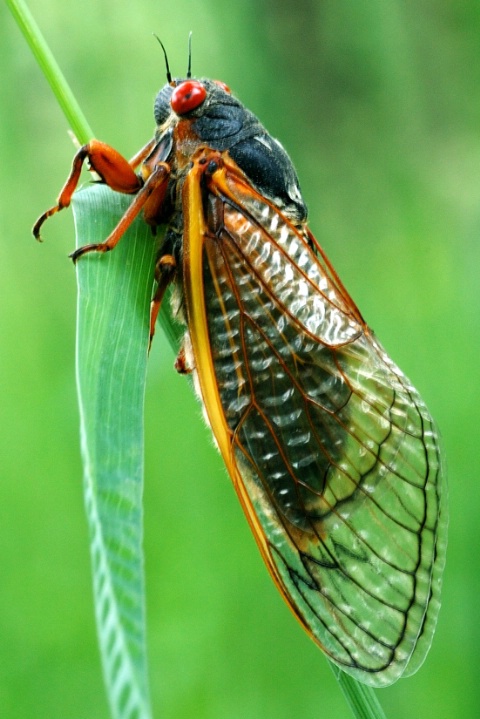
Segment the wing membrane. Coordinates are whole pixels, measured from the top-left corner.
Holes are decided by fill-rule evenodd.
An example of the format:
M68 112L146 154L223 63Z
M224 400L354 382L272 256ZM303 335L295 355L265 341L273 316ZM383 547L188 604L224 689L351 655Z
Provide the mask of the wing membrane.
M441 476L437 431L419 394L380 346L308 231L294 226L273 204L255 192L228 158L200 193L200 169L192 170L184 189L187 224L185 231L185 294L200 389L214 433L271 573L297 617L332 660L364 682L381 687L418 668L428 650L439 607L439 578L444 563L443 516L441 509Z

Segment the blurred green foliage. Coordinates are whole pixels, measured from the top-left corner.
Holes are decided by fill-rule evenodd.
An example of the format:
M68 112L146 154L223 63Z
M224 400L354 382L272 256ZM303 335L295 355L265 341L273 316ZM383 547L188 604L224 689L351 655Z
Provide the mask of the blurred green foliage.
M423 394L443 433L450 483L450 541L440 621L430 656L418 674L379 693L389 718L475 719L480 713L480 690L476 672L480 631L475 609L480 591L479 527L480 483L477 479L479 382L480 150L480 5L474 0L408 0L391 2L342 0L203 0L116 2L109 0L32 0L30 6L97 135L130 156L152 136L152 101L165 76L162 54L150 34L155 31L166 45L174 75L185 74L188 31L193 30L193 73L222 79L285 145L296 165L310 210L311 226L382 343ZM35 244L29 233L35 217L53 202L67 174L73 152L65 121L5 5L0 5L0 207L0 384L2 401L0 407L0 715L6 719L108 719L94 631L86 523L83 513L74 371L75 277L66 254L73 249L73 226L68 211L45 226L43 247ZM294 621L267 574L187 381L173 370L173 355L165 340L157 336L150 360L146 421L146 560L150 667L155 715L171 719L267 719L348 717L348 710L322 655Z

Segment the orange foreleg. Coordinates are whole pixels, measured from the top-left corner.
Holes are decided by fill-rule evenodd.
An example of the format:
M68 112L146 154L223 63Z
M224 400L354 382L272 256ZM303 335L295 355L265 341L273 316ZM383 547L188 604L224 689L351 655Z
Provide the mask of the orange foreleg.
M127 194L133 194L139 191L143 183L142 179L137 176L132 166L123 156L110 146L98 140L92 140L78 150L74 157L71 171L61 191L56 204L40 216L33 227L33 233L37 240L40 240L40 229L44 222L51 216L69 205L73 194L78 184L83 164L87 159L91 169L97 173L105 184L115 191ZM132 158L132 162L136 161L151 149L151 142Z

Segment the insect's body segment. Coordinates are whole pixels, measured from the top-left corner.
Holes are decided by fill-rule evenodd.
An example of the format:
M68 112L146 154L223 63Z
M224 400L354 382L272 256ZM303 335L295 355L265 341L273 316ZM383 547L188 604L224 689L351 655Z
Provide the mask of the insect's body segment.
M125 183L124 191L137 193L131 209L103 244L78 250L75 259L88 250L111 250L140 208L150 225L168 225L158 265L159 288L154 301L154 320L166 287L173 280L177 286L188 331L176 364L181 372L193 371L209 422L264 559L283 596L307 631L339 667L366 683L381 687L417 670L429 648L439 608L440 576L444 565L446 516L442 503L442 484L437 431L420 396L378 343L306 225L307 212L293 167L283 148L219 82L175 80L160 91L155 102L156 136L126 169L123 158L112 182L96 144L84 151L109 185ZM67 204L77 178L74 168L57 205L40 218L36 232L45 218ZM132 171L141 158L139 176Z

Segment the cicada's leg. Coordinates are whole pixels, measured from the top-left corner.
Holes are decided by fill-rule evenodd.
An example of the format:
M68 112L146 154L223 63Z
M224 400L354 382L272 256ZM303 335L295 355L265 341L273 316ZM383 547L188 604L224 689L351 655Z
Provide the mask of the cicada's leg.
M143 163L146 159L152 150L155 145L156 140L153 138L143 147L129 160L129 164L132 169L134 169Z
M88 159L91 169L99 175L105 184L115 191L127 194L133 194L139 191L143 183L142 179L137 176L132 166L123 156L110 146L98 140L92 140L78 150L73 160L71 171L61 191L56 204L40 216L33 227L33 233L36 239L40 240L40 229L44 222L51 216L69 205L73 194L78 184L83 164ZM147 149L143 148L139 155ZM131 160L136 162L137 156Z
M150 325L150 348L155 331L155 326L164 296L167 288L174 278L176 270L176 263L174 255L166 254L160 257L156 265L155 274L155 278L158 284L154 295L151 302Z
M165 163L159 163L154 169L146 181L138 192L135 198L114 229L108 237L103 243L86 245L79 248L69 255L75 263L82 255L92 251L103 252L107 252L113 249L126 231L143 208L147 217L151 216L149 209L150 202L157 209L161 207L168 183L170 175L170 167Z
M193 368L189 363L187 359L185 346L184 341L177 355L174 365L175 370L180 374L192 374Z

